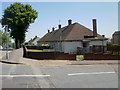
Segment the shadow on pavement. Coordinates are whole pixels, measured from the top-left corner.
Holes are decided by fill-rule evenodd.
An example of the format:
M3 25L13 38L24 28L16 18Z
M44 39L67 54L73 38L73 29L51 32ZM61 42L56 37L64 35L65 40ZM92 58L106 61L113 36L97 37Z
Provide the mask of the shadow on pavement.
M1 63L12 64L22 64L22 63L10 62L6 61L2 61L0 60Z

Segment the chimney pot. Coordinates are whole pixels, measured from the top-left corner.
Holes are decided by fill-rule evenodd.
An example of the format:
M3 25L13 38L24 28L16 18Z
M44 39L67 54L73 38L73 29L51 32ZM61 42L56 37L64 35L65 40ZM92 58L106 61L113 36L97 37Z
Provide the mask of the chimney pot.
M102 37L105 37L105 35L102 35Z
M54 31L54 27L53 26L52 31Z
M59 30L61 27L60 23L58 26Z
M93 19L93 36L97 37L97 24L96 19Z
M72 24L72 20L70 18L68 21L68 25L71 25Z
M48 34L50 31L51 30L48 30Z

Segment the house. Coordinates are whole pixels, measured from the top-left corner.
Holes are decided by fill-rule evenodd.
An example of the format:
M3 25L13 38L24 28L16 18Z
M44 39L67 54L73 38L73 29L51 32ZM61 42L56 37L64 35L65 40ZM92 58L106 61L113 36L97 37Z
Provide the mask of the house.
M32 44L32 37L28 42L25 42L30 45Z
M112 43L116 44L120 44L120 31L115 31L112 36Z
M78 23L73 23L72 25L72 20L68 20L68 25L64 27L61 27L61 25L58 25L58 29L56 31L53 27L52 30L53 31L48 30L48 33L41 38L38 42L38 45L45 44L49 44L50 47L55 49L57 51L61 51L67 53L77 53L77 51L81 49L84 52L88 52L90 51L90 47L94 45L99 45L106 46L107 40L104 35L101 35L97 34L97 28L96 19L93 19L93 31L82 25Z
M34 38L28 41L28 44L32 45L31 44L37 45L37 42L40 38L36 36Z

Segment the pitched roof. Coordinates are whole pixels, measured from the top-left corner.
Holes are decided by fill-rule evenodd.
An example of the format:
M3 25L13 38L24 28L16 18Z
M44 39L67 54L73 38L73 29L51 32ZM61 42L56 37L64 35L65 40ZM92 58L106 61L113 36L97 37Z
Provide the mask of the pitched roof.
M32 43L37 39L39 39L39 37L35 36L32 40L32 37L28 42L28 43Z
M120 31L115 31L113 35L117 35L120 34Z
M95 38L84 38L84 36L93 36L93 31L78 23L74 23L70 25L69 25L54 31L48 33L42 37L39 41L42 41L40 42L45 41L61 41L65 40L63 41L76 40L83 40L85 39L92 40L98 39L101 40L99 39L103 40L108 39L98 34L97 33L97 37Z
M28 42L28 43L32 43L33 39L32 41L32 37Z
M40 38L36 36L31 40L33 41L38 38Z

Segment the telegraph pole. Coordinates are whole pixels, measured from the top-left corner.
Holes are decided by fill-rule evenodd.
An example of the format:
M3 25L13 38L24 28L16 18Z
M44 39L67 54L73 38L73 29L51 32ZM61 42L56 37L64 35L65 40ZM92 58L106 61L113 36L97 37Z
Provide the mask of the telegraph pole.
M9 59L8 52L8 38L7 37L8 25L5 25L5 29L6 37L6 59Z

